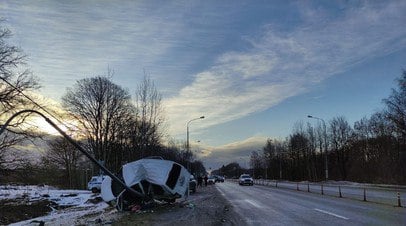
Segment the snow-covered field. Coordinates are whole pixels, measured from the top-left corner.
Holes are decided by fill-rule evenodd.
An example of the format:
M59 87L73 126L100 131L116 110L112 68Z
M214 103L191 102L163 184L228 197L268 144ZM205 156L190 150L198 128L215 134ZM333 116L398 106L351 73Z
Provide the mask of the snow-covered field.
M100 196L85 190L62 190L47 186L28 186L6 185L0 185L0 200L24 200L29 203L45 200L50 201L56 204L55 206L51 206L52 210L48 215L15 223L10 225L34 225L33 221L41 222L51 225L71 225L84 224L88 225L98 221L103 221L106 216L113 214L117 211L101 200Z

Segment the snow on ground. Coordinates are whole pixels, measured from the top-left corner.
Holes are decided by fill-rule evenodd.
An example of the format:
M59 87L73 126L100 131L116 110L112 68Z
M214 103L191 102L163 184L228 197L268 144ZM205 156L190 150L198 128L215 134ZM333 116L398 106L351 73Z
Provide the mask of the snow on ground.
M111 218L106 216L117 212L118 211L109 209L109 211L106 211L108 206L106 203L103 202L98 205L88 206L86 208L82 207L72 207L68 209L53 211L49 215L28 220L10 224L10 226L37 225L31 223L41 221L48 225L89 225L93 223L97 223L97 220L104 221L104 218Z
M47 185L43 186L34 186L30 185L24 186L2 185L4 186L0 186L0 199L14 199L19 198L28 197L30 201L36 201L42 199L47 199L54 202L60 206L80 206L87 205L86 201L95 195L89 191L83 190L60 190L56 188Z
M98 194L94 194L89 191L83 190L62 190L49 186L32 186L4 185L0 185L0 200L5 199L18 199L25 198L29 200L29 202L33 202L41 200L48 200L57 204L57 210L55 207L48 215L12 224L13 225L29 225L33 221L42 221L47 224L56 225L70 225L79 224L78 219L82 217L92 215L95 217L102 218L104 214L109 214L116 211L110 207L107 203L103 202ZM80 222L83 224L89 224L89 222ZM88 218L83 220L89 220Z

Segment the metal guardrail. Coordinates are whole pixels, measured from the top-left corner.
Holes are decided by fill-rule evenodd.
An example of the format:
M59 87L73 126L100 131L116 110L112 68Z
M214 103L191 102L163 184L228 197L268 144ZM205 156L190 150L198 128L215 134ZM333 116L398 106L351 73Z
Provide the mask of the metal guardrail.
M270 186L271 187L288 189L336 197L341 198L346 198L377 203L400 207L406 207L406 186L387 185L389 186L369 184L349 184L334 182L321 183L309 182L297 182L273 180L259 179L254 179L254 185ZM232 181L238 183L238 180L232 179Z

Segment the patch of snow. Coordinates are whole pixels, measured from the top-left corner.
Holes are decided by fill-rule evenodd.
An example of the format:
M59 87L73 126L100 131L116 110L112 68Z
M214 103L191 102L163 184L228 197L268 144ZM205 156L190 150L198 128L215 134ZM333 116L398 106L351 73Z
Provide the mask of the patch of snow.
M99 214L103 215L106 211L110 209L108 204L102 201L95 204L87 201L90 199L100 198L101 199L99 195L86 190L62 190L49 186L34 186L30 185L26 186L10 185L0 185L0 199L14 199L25 198L29 201L49 200L55 202L58 206L67 207L59 210L54 209L49 215L11 224L12 225L30 225L33 220L42 221L50 225L76 225L78 218L88 215L95 215ZM83 224L87 224L87 222L83 222Z
M84 190L61 190L47 185L43 186L35 186L31 185L25 186L4 185L0 187L0 199L13 199L27 197L30 201L34 201L46 199L54 202L60 206L87 206L86 201L91 198L94 198L95 194L91 193L90 191Z

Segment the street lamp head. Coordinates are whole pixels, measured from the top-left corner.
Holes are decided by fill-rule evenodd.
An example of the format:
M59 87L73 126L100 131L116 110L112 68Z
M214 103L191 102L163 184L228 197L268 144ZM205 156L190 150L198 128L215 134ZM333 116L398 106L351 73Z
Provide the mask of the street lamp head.
M313 118L314 117L310 115L306 116L309 118Z

